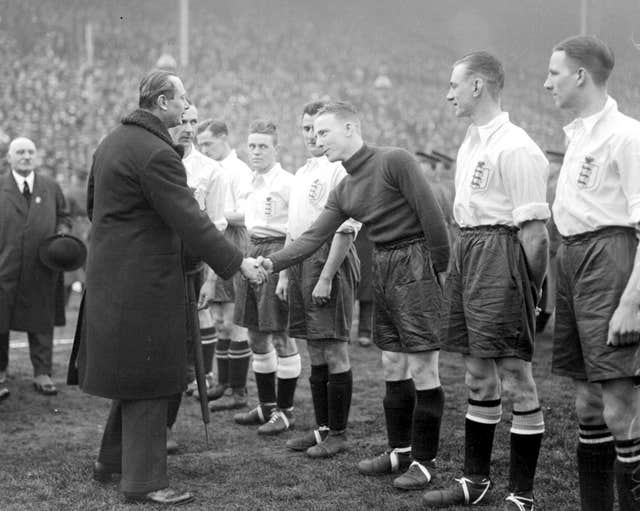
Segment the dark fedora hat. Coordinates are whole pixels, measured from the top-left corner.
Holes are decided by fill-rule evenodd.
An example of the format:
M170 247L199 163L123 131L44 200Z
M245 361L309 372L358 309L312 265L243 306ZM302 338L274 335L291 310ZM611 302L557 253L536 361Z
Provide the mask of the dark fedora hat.
M42 263L49 268L56 271L72 271L78 269L84 264L87 254L87 249L84 243L77 237L67 234L58 234L46 238L41 244L39 248L39 256Z

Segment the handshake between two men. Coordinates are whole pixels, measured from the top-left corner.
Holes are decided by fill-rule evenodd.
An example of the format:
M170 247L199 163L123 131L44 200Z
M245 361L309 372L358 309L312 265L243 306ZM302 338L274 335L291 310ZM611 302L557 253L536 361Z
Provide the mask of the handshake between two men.
M240 267L240 271L244 278L250 281L250 284L259 285L265 282L268 276L273 270L273 264L270 259L259 256L258 258L248 257L244 259Z

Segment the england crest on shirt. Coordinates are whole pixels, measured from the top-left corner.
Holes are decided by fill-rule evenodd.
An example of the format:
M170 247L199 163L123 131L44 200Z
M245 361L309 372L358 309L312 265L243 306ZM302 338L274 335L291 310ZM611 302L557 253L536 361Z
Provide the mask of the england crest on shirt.
M490 169L484 161L478 161L474 170L473 175L471 181L471 188L474 190L482 190L486 189L488 184L489 176Z
M579 188L585 189L590 188L594 185L599 168L599 165L595 161L595 159L591 156L588 155L584 157L584 160L581 165L580 171L577 178L577 184Z
M308 199L311 204L316 205L321 201L324 196L325 188L325 184L319 179L315 179L311 184L308 191Z
M263 210L264 218L271 218L277 216L277 200L269 194L265 199L263 205Z

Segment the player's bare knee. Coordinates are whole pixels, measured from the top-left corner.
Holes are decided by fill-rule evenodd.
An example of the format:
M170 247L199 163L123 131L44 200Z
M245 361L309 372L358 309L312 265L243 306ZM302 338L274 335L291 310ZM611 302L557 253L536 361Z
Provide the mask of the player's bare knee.
M289 337L285 333L281 332L274 332L272 335L272 342L279 356L283 357L290 356L298 352L297 345L294 339Z
M332 374L342 373L347 371L350 369L350 365L348 347L346 343L339 341L330 341L326 343L324 353L326 361L329 367L329 372Z
M271 335L265 333L249 330L248 333L249 342L251 350L255 353L267 353L273 350L273 345L271 339Z
M469 394L472 399L484 401L485 400L490 400L500 398L500 391L501 387L498 379L493 372L484 373L476 372L470 372L468 369L465 374L465 382L468 388Z
M438 351L430 351L432 352L412 353L407 355L410 372L411 376L414 381L417 390L425 390L435 388L440 386L438 362Z
M584 385L579 384L576 388L575 408L579 423L587 425L597 425L602 424L604 420L603 411L603 404L601 392L597 386L588 384Z
M408 364L407 355L402 353L396 352L382 351L381 358L385 381L398 381L412 378L411 377Z
M637 423L638 407L638 402L639 396L630 379L621 379L621 380L603 383L603 412L604 420L615 437L623 439L634 437L640 427Z

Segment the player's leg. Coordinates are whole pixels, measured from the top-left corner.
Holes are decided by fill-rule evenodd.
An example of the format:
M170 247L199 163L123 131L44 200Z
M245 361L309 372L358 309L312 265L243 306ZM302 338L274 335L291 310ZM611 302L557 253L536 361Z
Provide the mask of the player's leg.
M519 509L517 503L521 505L526 509L533 509L533 496L534 478L542 439L545 427L542 413L532 372L531 362L511 357L498 360L498 365L502 375L503 391L510 399L513 404L513 415L510 439L510 457L509 490L510 496L506 499L511 506L506 509Z
M249 412L239 413L234 416L235 422L245 425L258 424L263 424L270 419L272 413L276 408L276 372L278 365L278 358L272 342L272 336L270 332L265 333L250 329L248 329L248 334L250 347L253 354L253 361L252 365L255 376L259 402L258 406Z
M298 379L301 372L301 359L295 340L287 336L284 331L272 332L272 339L277 355L277 368L276 373L277 381L276 408L268 422L258 429L258 434L269 435L275 435L288 430L294 426L295 420L293 412L294 397Z
M377 456L363 460L358 465L359 471L366 475L376 475L387 474L406 470L411 463L411 433L413 413L415 402L415 387L410 373L407 355L403 353L387 351L382 351L381 357L386 389L383 404L389 450Z
M615 477L620 511L630 511L640 509L640 389L633 378L622 378L618 379L602 381L602 391L604 407L604 418L615 439L616 458L615 463Z

